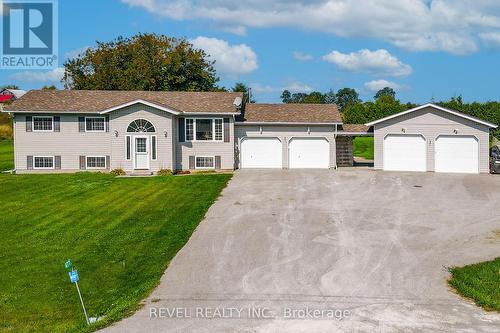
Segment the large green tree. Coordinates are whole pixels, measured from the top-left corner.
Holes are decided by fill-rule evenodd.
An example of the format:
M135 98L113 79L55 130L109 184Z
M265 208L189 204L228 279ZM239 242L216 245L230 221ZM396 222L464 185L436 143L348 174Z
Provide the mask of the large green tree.
M359 95L355 89L349 88L343 88L338 90L335 96L335 101L340 110L343 111L347 107L356 104L360 102Z
M375 95L374 98L375 100L378 99L383 96L389 96L395 99L396 95L396 94L393 88L389 87L384 87L384 88L379 90Z
M185 39L180 39L154 34L139 34L128 38L120 37L110 42L98 42L96 47L87 49L84 53L72 59L68 59L64 64L65 72L63 79L66 88L72 89L105 90L191 91L211 91L220 89L216 85L219 80L214 69L214 62L209 60L206 53L202 50L196 49Z

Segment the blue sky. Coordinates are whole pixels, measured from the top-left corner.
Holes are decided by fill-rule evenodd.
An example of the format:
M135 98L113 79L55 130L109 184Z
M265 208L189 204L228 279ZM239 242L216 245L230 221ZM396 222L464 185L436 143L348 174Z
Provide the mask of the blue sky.
M151 32L190 39L198 47L203 48L217 61L216 66L223 86L230 87L238 80L250 85L258 102L279 102L281 91L286 88L296 92L323 91L345 87L355 88L364 100L371 99L377 89L386 85L394 87L400 100L421 103L462 95L466 101L500 100L500 5L498 1L440 0L401 0L396 2L387 0L303 0L275 1L253 0L242 3L226 0L127 0L85 1L59 0L59 58L62 59L99 41L109 41L120 35L130 36L139 32ZM36 89L48 84L58 84L62 69L51 71L22 71L0 70L0 85L14 83L25 89Z

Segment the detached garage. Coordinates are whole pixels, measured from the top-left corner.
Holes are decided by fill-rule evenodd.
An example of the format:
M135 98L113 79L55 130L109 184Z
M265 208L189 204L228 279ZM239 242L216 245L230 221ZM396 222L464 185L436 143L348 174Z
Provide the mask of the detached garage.
M498 127L496 125L468 115L432 104L428 104L366 124L374 127L374 151L375 157L374 168L390 171L428 171L452 173L489 173L489 129Z

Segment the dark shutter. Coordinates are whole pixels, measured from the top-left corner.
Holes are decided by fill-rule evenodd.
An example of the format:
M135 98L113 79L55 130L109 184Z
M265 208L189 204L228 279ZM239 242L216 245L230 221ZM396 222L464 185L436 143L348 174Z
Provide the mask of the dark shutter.
M79 132L85 132L85 117L78 117L79 127Z
M131 159L131 136L126 136L126 159L129 160Z
M55 116L53 117L54 123L54 132L60 132L60 118L59 116Z
M152 152L152 159L154 160L158 159L157 158L156 154L157 156L156 141L156 136L152 136L151 138L152 142L152 148L151 146Z
M79 166L80 170L85 170L86 168L86 156L79 156Z
M106 169L110 170L108 169L110 169L110 157L108 154L106 157Z
M61 168L61 156L55 156L54 159L54 168L60 170Z
M109 132L109 116L106 116L105 119L105 128L106 132Z
M26 116L26 132L32 132L32 116Z
M215 169L220 170L221 168L221 156L215 156Z
M27 169L29 170L33 170L33 156L27 156Z
M185 142L185 118L180 118L178 119L178 123L179 129L178 127L179 135L179 142Z
M228 118L224 118L224 142L230 142L230 119Z
M189 169L195 169L195 156L189 156Z

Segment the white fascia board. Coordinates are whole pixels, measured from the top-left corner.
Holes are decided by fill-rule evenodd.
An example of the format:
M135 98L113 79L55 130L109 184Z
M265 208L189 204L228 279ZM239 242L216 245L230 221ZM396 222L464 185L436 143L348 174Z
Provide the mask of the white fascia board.
M123 104L101 111L100 114L104 114L117 110L133 105L138 104L143 104L157 109L171 113L175 115L179 115L181 113L180 112L164 107L154 103L149 102L144 100L139 99Z
M183 116L185 115L189 116L204 115L211 115L215 116L220 115L238 115L241 113L235 112L196 112L183 112L179 114Z
M479 123L492 128L497 128L497 125L491 123L486 121L481 120L477 118L466 115L462 113L439 106L431 103L427 103L427 104L411 109L386 117L364 124L367 126L372 126L379 123L413 112L429 107L445 112L455 115L462 118L467 119L474 122Z

